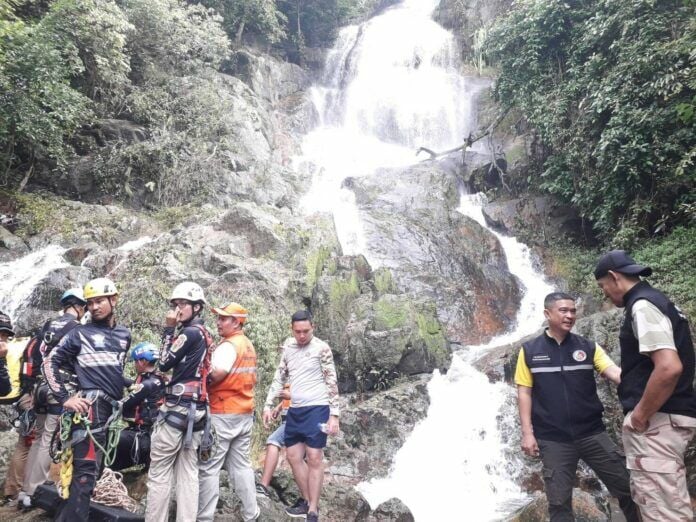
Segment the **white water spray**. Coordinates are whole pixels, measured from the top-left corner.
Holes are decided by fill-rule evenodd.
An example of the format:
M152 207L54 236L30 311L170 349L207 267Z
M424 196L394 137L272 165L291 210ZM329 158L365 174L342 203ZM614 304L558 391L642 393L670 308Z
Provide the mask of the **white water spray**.
M303 155L296 159L295 167L313 174L313 185L301 204L306 212L332 212L344 254L364 254L374 268L382 262L368 251L353 193L341 187L345 178L374 175L379 168L407 167L415 162L414 150L419 144L439 151L458 146L474 128L473 95L486 83L461 76L456 45L451 34L431 20L437 0L407 0L362 25L345 28L328 57L323 83L312 92L322 123L303 140ZM505 456L506 444L501 429L501 408L509 401L512 389L504 383L492 383L471 365L471 359L489 348L513 341L536 330L542 323L541 303L551 289L534 268L528 249L516 240L493 232L501 243L511 272L521 281L523 297L514 330L480 346L469 346L455 354L446 376L436 371L428 387L431 400L428 415L415 429L395 457L390 476L357 486L373 507L393 497L399 498L408 506L417 521L441 520L500 520L528 498L513 480L514 466ZM482 195L462 195L459 211L487 227L481 211Z
M48 274L57 269L68 265L63 256L65 249L57 245L50 245L41 250L33 252L19 259L9 262L0 264L0 310L8 314L14 322L25 307L33 290Z

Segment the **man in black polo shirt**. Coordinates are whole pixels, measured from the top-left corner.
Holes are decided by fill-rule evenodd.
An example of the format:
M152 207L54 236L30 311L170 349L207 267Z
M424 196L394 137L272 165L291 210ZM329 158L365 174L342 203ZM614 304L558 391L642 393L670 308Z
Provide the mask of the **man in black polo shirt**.
M541 456L544 467L543 472L551 522L573 521L572 492L579 458L584 460L596 473L613 496L618 498L620 506L629 522L639 521L637 509L631 498L628 473L622 456L606 432L602 419L603 407L597 393L594 371L618 385L620 381L620 371L599 345L571 332L576 320L575 300L568 294L557 292L545 296L544 313L549 326L540 336L524 344L519 354L515 376L518 392L518 402L522 431L522 451L529 456Z
M693 516L686 480L684 456L687 446L696 431L696 397L693 386L694 376L694 350L687 318L663 293L653 288L639 277L652 275L652 268L637 264L624 250L614 250L599 259L594 276L605 294L617 307L625 307L625 314L619 337L621 352L622 381L618 393L625 415L622 433L627 465L630 470L633 495L644 521L671 521L692 520Z

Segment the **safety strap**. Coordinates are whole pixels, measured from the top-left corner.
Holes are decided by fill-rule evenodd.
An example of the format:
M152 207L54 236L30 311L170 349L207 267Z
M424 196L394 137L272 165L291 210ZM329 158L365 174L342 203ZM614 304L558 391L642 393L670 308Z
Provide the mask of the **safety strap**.
M75 327L80 323L75 320L71 320L66 324L56 333L49 332L45 332L43 341L46 346L44 357L59 343L61 339Z
M165 412L160 411L158 418L163 420L167 424L182 432L186 432L188 427L188 412L185 414L170 410ZM204 430L205 418L193 423L192 433L193 432Z
M187 423L186 432L184 440L184 448L189 450L192 446L193 425L195 420L196 404L192 400L188 410L187 419Z
M201 400L207 403L208 399L207 388L207 378L210 370L211 360L211 347L214 346L214 341L209 331L201 324L194 325L197 327L203 336L206 346L206 351L199 368L201 376Z

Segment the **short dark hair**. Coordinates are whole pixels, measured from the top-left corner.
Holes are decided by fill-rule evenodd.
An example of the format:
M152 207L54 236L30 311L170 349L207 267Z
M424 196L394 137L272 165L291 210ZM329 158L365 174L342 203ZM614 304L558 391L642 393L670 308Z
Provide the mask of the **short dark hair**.
M555 302L562 300L568 300L575 301L575 298L569 294L564 292L552 292L545 297L544 302L544 309L550 309Z
M306 310L301 310L294 313L291 318L291 323L293 323L303 321L307 321L312 322L312 315L310 311Z

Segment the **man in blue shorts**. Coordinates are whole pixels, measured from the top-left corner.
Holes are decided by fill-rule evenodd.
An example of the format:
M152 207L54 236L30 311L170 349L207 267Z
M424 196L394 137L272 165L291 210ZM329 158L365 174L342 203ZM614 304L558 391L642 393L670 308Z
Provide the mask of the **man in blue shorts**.
M291 322L293 336L284 342L282 355L266 400L263 416L264 424L268 428L273 416L272 408L286 381L291 385L291 403L286 417L285 440L287 455L294 477L302 496L295 505L285 510L290 517L306 518L308 522L318 522L318 505L323 479L323 449L326 445L327 435L336 435L339 430L339 398L336 372L332 353L328 344L313 336L313 325L309 311L299 311L292 315ZM320 424L326 424L326 432L321 431Z

